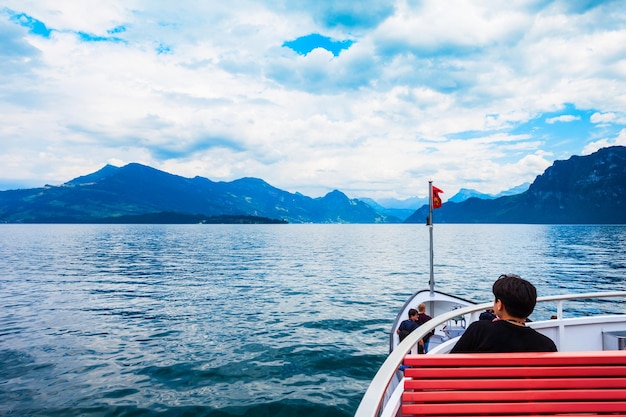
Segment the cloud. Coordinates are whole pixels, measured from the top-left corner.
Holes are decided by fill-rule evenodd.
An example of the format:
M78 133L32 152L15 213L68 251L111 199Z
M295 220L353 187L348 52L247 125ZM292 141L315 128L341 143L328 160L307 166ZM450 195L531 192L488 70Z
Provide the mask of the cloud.
M9 86L13 83L9 77L15 75L22 76L26 73L31 73L33 66L38 64L41 57L40 50L24 39L26 30L21 27L2 19L0 14L0 54L0 70L4 76L0 81L0 85ZM5 86L0 94L6 93Z
M599 125L603 125L616 124L622 125L626 124L626 114L622 113L619 114L614 112L600 113L598 112L593 114L590 118L591 122Z
M5 9L5 13L10 14L10 20L17 23L22 26L29 28L29 31L34 34L45 37L50 37L51 30L42 22L34 18L23 13L15 13L9 9Z
M76 32L81 41L90 42L112 42L117 43L119 42L124 43L125 41L119 37L113 36L100 36L92 34L78 31L80 32Z
M615 113L611 112L609 113L594 113L591 117L592 124L593 123L608 123L614 121L617 117Z
M394 8L393 3L385 0L373 0L355 2L351 0L321 0L313 2L302 0L293 0L288 3L290 8L306 15L310 15L315 22L322 27L329 28L345 28L349 30L362 30L374 28L394 13Z
M431 1L417 3L416 2L398 2L396 13L384 22L377 30L378 45L383 52L396 54L409 52L421 57L476 57L486 52L489 47L498 45L511 46L520 41L532 23L531 16L522 9L504 7L499 10L497 5L488 5L480 6L475 3L462 1L454 1L443 3Z
M474 188L491 194L534 179L553 159L563 159L606 143L621 143L621 132L626 126L626 109L620 91L626 90L624 12L618 2L535 1L485 5L474 1L351 1L287 2L265 1L207 2L120 2L26 1L8 0L0 16L0 105L3 154L0 163L0 180L61 182L94 171L108 162L140 162L181 175L230 180L246 176L260 177L280 188L316 196L337 188L353 196L407 197L424 192L426 181L433 178L451 196L457 188Z
M622 129L616 137L606 138L590 143L584 147L581 154L584 155L588 155L598 150L606 147L615 146L626 146L626 129Z
M547 118L546 121L547 124L553 124L558 122L565 123L576 121L582 119L578 116L568 115L563 115L557 117Z

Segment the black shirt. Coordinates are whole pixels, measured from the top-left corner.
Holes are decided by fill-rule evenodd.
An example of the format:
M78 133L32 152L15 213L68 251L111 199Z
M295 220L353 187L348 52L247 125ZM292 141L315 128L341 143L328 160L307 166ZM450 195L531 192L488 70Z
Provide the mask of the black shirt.
M424 313L419 313L418 316L417 324L421 326L423 324L432 319L432 317ZM424 336L423 341L425 342L434 334L434 330Z
M401 343L406 337L406 336L419 327L418 323L410 319L405 319L400 325L398 331L399 329L399 339Z
M546 336L529 327L516 325L505 320L488 321L486 320L479 320L471 324L466 330L451 351L453 353L490 352L494 353L499 352L544 352L557 351L556 346L552 340Z

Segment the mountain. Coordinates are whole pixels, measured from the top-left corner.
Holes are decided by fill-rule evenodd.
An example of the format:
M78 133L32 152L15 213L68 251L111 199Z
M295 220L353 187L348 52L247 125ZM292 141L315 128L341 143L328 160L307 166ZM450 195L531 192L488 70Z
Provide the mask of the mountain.
M529 183L522 183L524 184L519 185L508 190L503 191L492 197L494 198L498 198L504 196L508 196L520 194L528 190L531 184Z
M470 189L461 188L454 196L446 201L452 202L459 203L469 199L469 198L490 199L495 199L503 196L507 196L519 194L529 189L530 183L525 183L507 190L501 192L496 195L486 194Z
M389 198L383 199L379 199L377 202L382 206L387 208L404 209L410 209L414 210L417 209L423 205L428 203L428 198L426 197L422 198L418 197L411 197L403 200Z
M66 183L68 185L83 185L94 184L99 181L108 177L115 174L119 168L109 164L98 171L84 176L78 177Z
M60 186L47 185L41 188L0 191L0 222L48 223L181 222L256 222L325 223L397 223L409 213L385 208L372 200L351 199L337 189L323 197L311 198L298 193L293 194L276 188L258 178L244 178L229 182L215 182L203 177L185 178L132 162L122 168L108 165L96 172L76 178ZM489 199L472 197L460 202L449 201L434 212L434 221L442 223L626 223L626 147L616 146L602 149L588 156L574 156L564 161L556 161L522 193ZM404 221L408 223L424 223L428 214L428 206L422 206Z
M557 161L542 174L538 176L526 191L520 194L488 200L472 198L460 203L447 202L433 213L434 221L438 223L515 223L540 224L626 224L626 146L615 146L601 149L589 156L573 156L567 160ZM419 209L404 222L410 223L424 223L428 213L428 206Z
M488 194L481 193L475 190L462 188L453 196L446 201L450 202L459 203L469 199L470 198L489 199L493 199L494 197Z
M366 197L358 198L380 213L392 217L396 217L402 220L408 219L416 210L424 205L428 204L428 198L413 197L405 200L389 199L382 199L377 201ZM448 201L457 203L462 202L470 198L493 199L503 196L519 194L527 190L530 184L526 183L502 192L497 195L493 195L481 193L475 190L462 188L452 197Z
M46 186L42 188L4 191L0 192L0 222L51 223L69 222L80 223L125 221L132 218L145 219L145 215L169 213L170 219L173 213L206 216L253 216L296 223L371 223L400 222L400 220L378 213L368 205L358 200L352 200L339 191L334 191L321 198L310 198L299 193L293 194L280 190L257 178L244 178L229 182L215 182L203 177L187 178L167 173L141 164L132 163L120 168L109 165L94 173L76 178L60 186ZM163 214L158 218L169 218Z
M415 209L419 207L425 203L428 204L428 198L420 199L421 203L412 208L399 208L396 206L388 206L394 208L389 208L384 206L373 199L364 197L365 198L359 198L359 200L367 204L379 213L383 214L391 218L397 218L403 221L414 213ZM399 199L394 201L400 201ZM389 203L393 205L393 202Z

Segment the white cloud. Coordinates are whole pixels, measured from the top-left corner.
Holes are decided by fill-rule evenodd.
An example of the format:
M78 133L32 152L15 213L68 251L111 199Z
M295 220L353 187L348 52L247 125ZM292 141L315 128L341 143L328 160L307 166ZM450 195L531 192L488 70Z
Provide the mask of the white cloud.
M608 112L606 113L594 113L590 118L591 122L599 125L612 124L617 124L622 125L626 124L626 114L622 113L618 114L613 112Z
M578 116L568 115L564 115L556 117L548 118L546 120L547 125L548 124L553 124L558 122L565 123L581 120L582 119Z
M615 113L611 112L607 113L595 113L590 117L590 121L593 123L608 123L613 122L616 118L617 117Z
M534 179L549 164L553 155L578 154L602 143L622 143L618 131L626 126L626 106L618 92L626 90L624 11L615 2L572 12L567 2L514 2L501 6L471 1L398 1L391 7L380 1L354 3L355 24L343 24L333 10L344 13L350 2L331 7L327 4L256 2L127 1L93 2L8 0L0 17L0 55L13 54L0 63L5 79L0 81L1 136L0 179L59 182L94 171L108 162L140 162L184 176L200 175L215 180L230 180L246 176L259 177L282 189L319 195L336 188L352 196L403 197L422 193L427 179L436 179L451 197L459 187L494 193ZM584 141L546 135L530 124L549 111L552 134L580 116L557 113L567 105L594 112L589 121L597 126ZM319 48L302 57L281 44L311 33L356 42L338 56ZM12 20L6 9L34 17L53 30L49 38L36 36ZM77 32L100 36L118 36L124 42L84 42Z
M587 155L597 151L602 148L613 146L626 146L626 129L622 129L616 137L610 138L606 138L590 143L584 147L582 151L582 155Z

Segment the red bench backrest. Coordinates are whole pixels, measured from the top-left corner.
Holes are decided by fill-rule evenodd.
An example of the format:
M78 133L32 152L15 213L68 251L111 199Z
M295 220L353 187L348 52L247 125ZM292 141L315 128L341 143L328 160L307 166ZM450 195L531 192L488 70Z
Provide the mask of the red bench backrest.
M410 367L405 370L405 385L402 408L403 415L427 416L514 416L540 414L551 415L569 413L589 413L593 415L608 413L626 416L626 351L588 352L443 354L439 355L407 355L403 364Z

